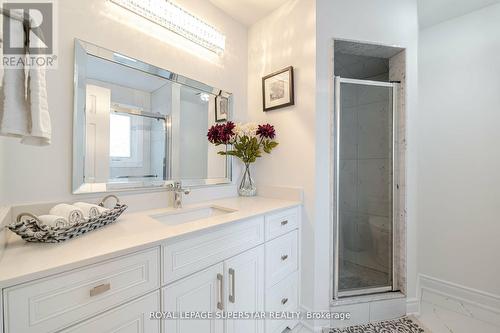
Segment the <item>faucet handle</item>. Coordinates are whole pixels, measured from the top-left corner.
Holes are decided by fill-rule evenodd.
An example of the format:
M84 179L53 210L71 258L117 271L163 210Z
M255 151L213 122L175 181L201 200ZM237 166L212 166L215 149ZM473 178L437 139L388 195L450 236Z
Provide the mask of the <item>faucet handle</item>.
M169 185L169 189L170 187L173 191L180 192L181 192L187 195L188 194L190 193L190 189L188 188L182 188L182 185L180 181L175 181L174 183L170 184Z

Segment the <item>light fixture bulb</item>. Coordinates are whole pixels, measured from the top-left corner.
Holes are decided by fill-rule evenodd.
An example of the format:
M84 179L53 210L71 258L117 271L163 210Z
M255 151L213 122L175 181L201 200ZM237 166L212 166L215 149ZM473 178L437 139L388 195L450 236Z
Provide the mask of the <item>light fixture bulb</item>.
M191 41L196 43L216 53L221 54L225 48L225 36L212 26L168 0L109 0L112 2L167 29L176 33Z

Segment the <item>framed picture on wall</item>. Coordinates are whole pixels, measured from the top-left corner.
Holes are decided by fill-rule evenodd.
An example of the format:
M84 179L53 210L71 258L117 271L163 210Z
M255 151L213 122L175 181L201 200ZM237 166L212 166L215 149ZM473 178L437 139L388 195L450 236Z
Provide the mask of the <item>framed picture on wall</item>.
M229 105L227 104L229 103L228 98L218 95L215 100L215 121L218 122L222 122L227 121L228 113L228 109Z
M289 106L294 105L294 92L293 71L293 67L291 66L268 75L262 78L263 107L264 111L268 111Z

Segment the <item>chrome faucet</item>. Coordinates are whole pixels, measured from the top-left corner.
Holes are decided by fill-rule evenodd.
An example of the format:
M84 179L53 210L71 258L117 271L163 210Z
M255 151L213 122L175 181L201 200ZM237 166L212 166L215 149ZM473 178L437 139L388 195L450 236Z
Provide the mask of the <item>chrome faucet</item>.
M190 190L187 188L182 188L181 183L180 181L177 181L172 184L168 184L166 187L168 192L169 191L170 191L174 193L173 207L176 209L178 208L182 208L182 195L186 193L186 195L190 193Z

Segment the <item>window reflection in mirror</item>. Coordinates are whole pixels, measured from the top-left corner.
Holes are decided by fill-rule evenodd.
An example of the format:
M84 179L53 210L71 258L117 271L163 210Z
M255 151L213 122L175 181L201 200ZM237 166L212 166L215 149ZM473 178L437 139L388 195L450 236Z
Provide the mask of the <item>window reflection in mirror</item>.
M165 91L170 90L172 85L168 80L160 78L93 56L89 56L87 65L86 102L85 122L86 126L85 181L89 183L122 183L142 181L152 182L156 181L160 182L167 179L166 150L168 139L165 123L171 112L171 107L164 95Z

